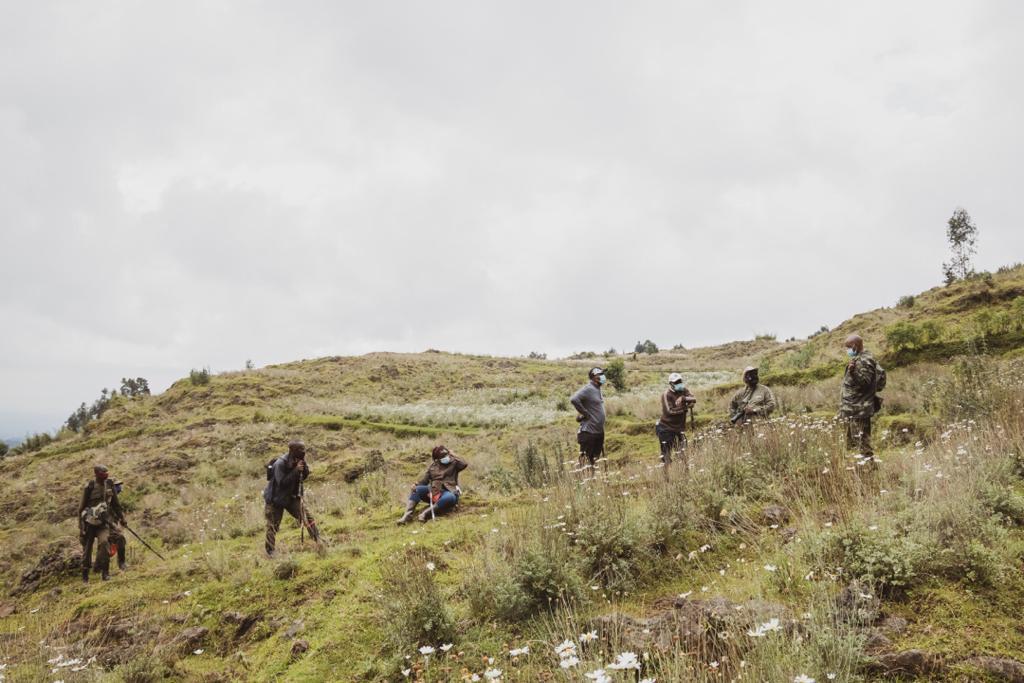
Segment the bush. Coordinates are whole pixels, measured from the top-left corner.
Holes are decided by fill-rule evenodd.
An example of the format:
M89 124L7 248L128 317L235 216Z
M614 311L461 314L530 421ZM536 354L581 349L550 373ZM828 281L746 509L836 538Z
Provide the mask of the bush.
M576 526L573 548L581 558L583 572L588 581L596 582L609 589L624 591L631 589L645 570L651 565L652 551L656 544L653 529L644 525L641 521L627 515L626 509L600 506L594 504L580 518Z
M546 486L552 481L552 473L547 455L541 453L534 443L530 440L525 448L518 450L516 454L516 464L522 480L529 486L535 488Z
M904 349L917 348L921 345L922 337L922 330L916 325L907 321L902 321L886 328L885 333L886 342L892 352L897 353Z
M530 351L527 357L528 359L539 360L546 360L548 354L534 351Z
M626 371L623 359L614 359L604 368L607 379L618 391L626 391Z
M453 642L457 634L455 624L445 599L436 583L432 571L427 567L431 556L424 549L410 548L402 554L391 557L382 567L381 619L396 651L405 652L418 645Z
M542 547L541 544L524 550L514 559L502 557L496 562L480 565L470 576L466 588L474 615L510 622L518 621L532 617L539 612L574 603L583 596L583 583L572 562L568 561L567 550L559 540L558 547Z
M915 296L911 295L906 295L899 298L897 302L897 307L902 308L912 308L915 304Z
M875 586L881 591L890 594L903 591L911 586L917 578L924 551L922 547L905 536L890 532L855 527L845 530L833 539L827 553L843 570L850 577Z
M190 372L189 379L193 385L205 385L209 383L211 375L209 368L204 368L200 370L192 369Z
M759 333L755 335L755 341L776 341L778 336L774 333Z
M8 452L9 448L7 444L7 443L0 441L0 458L4 457Z

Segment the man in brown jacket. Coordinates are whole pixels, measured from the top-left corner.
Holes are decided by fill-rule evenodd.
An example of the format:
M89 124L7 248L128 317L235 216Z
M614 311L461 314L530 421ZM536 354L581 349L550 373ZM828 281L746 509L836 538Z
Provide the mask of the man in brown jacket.
M687 414L695 403L696 399L686 387L682 377L679 373L671 373L668 378L669 387L663 394L661 398L662 415L655 427L660 444L662 462L669 465L672 461L672 452L678 443L684 448L686 444L685 429Z
M96 563L95 568L99 570L104 581L109 579L109 539L111 528L115 521L125 525L125 517L119 502L113 482L108 479L108 468L98 463L94 468L94 479L85 486L78 511L80 538L83 547L82 564L82 581L88 582L90 571L93 567L92 558L93 545L96 544Z
M461 494L461 490L458 485L458 474L469 465L453 454L442 444L433 449L431 462L424 475L412 488L405 512L397 523L405 524L411 520L417 506L422 501L430 507L418 516L419 522L428 522L436 515L448 511L456 505Z

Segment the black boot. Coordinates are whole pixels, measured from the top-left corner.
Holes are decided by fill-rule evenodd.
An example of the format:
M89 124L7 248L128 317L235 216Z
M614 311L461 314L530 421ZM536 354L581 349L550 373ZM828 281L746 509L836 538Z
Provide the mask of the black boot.
M108 569L103 569L101 572L101 578L104 582L109 580L109 573Z
M83 583L88 583L89 579L90 570L87 568L83 568L81 572L82 578Z

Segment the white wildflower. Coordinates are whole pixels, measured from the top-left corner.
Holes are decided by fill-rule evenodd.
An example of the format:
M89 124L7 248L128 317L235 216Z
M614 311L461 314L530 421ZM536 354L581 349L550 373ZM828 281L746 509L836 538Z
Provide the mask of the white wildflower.
M747 635L753 637L763 637L769 633L781 630L781 626L778 618L771 618L770 620L762 624L757 625L755 628L747 631Z
M502 674L502 669L492 669L488 668L484 673L484 677L489 680L497 680L501 678Z
M509 653L511 657L518 657L529 653L529 646L523 646L525 647L510 650Z
M408 668L400 670L404 678L409 676L411 672L411 668Z
M426 569L429 571L433 571L437 568L434 562L427 562L426 565Z
M597 640L598 636L597 631L591 631L582 634L578 637L581 643L585 643Z
M555 651L560 657L564 657L576 654L576 646L574 642L567 639L555 647Z
M440 650L444 652L448 651L453 647L453 643L446 643L448 644L443 644L440 646Z
M569 656L565 657L560 660L560 667L564 669L568 669L577 666L581 661L575 656Z
M801 674L793 678L793 683L815 683L815 679L811 677L804 674Z
M599 669L595 671L586 673L585 676L589 679L594 681L597 683L612 683L612 679L607 674L604 669Z
M616 661L608 666L609 669L617 670L640 669L640 664L637 656L635 653L626 651L617 655Z
M435 648L429 645L425 645L419 648L420 655L428 656L435 652Z
M193 651L194 656L195 655L200 655L204 653L204 649L197 649Z
M764 569L769 572L774 572L777 570L777 566L770 564L766 564L765 566L764 564Z

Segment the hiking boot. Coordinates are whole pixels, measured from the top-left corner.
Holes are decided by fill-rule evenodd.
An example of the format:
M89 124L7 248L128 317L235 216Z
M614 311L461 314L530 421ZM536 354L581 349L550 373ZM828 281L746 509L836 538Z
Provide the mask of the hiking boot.
M88 583L90 570L88 568L84 568L81 573L82 575L82 579L83 583Z
M398 525L403 525L411 521L413 516L416 505L417 504L413 502L408 500L405 512L402 516L397 522Z
M102 581L108 581L110 577L109 578L109 574L108 570L103 570L101 574L101 577Z
M425 509L417 518L421 523L425 523L431 521L432 517L430 508Z
M118 569L122 571L123 571L127 568L127 564L123 561L119 561L118 564Z

